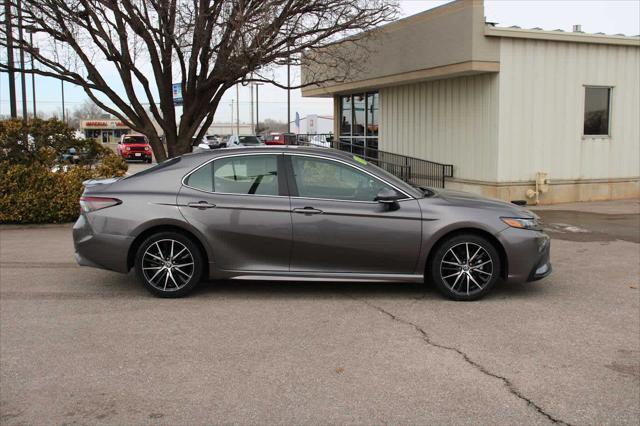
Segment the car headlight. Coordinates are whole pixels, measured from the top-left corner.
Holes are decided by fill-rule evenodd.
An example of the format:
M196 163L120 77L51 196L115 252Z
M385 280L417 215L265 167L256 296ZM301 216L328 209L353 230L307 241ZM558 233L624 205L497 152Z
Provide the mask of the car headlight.
M130 149L130 147L125 147L125 151L129 151Z
M144 149L145 151L149 151L149 147L145 147Z
M515 228L532 230L541 231L542 229L542 223L538 219L534 218L520 218L504 217L500 217L503 222L511 227Z

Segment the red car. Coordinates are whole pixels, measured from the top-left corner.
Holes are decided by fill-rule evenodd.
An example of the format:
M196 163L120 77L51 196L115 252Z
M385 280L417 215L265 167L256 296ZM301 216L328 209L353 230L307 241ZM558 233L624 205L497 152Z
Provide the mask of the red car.
M147 139L144 135L123 135L118 143L117 152L125 161L132 160L136 160L143 161L148 163L152 163L152 151Z
M296 135L292 133L271 133L265 137L265 145L296 145Z

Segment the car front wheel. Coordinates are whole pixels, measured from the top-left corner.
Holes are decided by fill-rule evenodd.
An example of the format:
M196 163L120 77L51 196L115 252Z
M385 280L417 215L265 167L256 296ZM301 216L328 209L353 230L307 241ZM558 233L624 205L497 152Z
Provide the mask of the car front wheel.
M181 297L190 292L199 282L201 278L204 264L203 257L197 245L189 238L177 232L160 232L149 237L141 244L136 253L135 266L137 276L144 286L153 294L160 297Z
M499 278L501 269L500 259L497 251L493 244L483 237L471 234L463 234L452 237L440 244L430 262L430 270L431 280L442 294L453 300L466 301L476 300L484 296L493 286Z

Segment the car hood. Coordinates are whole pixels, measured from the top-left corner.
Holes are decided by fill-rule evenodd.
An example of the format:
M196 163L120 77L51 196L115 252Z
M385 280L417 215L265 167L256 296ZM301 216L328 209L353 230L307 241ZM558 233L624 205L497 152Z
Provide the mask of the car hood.
M517 205L500 200L471 193L462 191L442 189L438 189L433 191L435 192L435 196L443 200L448 204L463 207L481 208L499 210L505 213L501 214L510 215L517 217L522 217L539 218L536 214L525 208Z

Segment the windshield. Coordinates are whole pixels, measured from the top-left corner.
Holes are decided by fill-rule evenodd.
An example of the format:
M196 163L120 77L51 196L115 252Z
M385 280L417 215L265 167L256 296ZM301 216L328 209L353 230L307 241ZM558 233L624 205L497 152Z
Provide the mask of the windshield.
M259 139L257 137L253 136L239 136L239 140L240 144L247 145L260 145L261 143Z
M146 138L143 136L126 136L123 141L124 144L146 144Z

